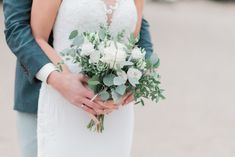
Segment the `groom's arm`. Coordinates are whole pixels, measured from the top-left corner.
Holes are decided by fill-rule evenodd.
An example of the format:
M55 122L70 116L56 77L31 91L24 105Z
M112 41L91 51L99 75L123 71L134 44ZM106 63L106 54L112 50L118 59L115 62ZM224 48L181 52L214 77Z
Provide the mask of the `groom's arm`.
M53 66L48 58L36 42L33 37L30 25L30 16L31 12L32 0L4 0L3 5L5 20L5 35L7 43L12 52L15 54L22 67L26 71L27 79L32 83L35 79L36 74L38 77L43 79L47 77L52 70L53 72Z
M152 42L149 28L149 24L147 20L143 18L142 20L140 34L140 38L138 43L137 43L138 45L146 50L146 58L150 57L152 55L153 51L153 46Z

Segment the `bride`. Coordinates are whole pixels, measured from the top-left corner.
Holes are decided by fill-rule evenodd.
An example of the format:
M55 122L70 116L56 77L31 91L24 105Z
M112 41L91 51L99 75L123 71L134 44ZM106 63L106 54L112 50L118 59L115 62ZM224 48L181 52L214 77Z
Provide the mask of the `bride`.
M134 122L133 102L131 96L125 96L125 104L118 109L114 104L108 104L112 107L107 107L97 99L92 102L89 100L95 95L86 86L87 78L77 72L78 68L69 62L63 65L63 73L72 73L78 76L78 80L83 86L77 89L79 94L76 100L72 102L68 102L65 98L52 87L43 82L40 92L38 108L38 157L130 157L132 143ZM71 45L67 37L73 30L77 29L81 32L90 31L97 31L101 24L107 25L113 36L124 29L126 33L126 39L132 32L137 36L140 30L142 16L143 0L48 0L33 0L31 19L31 24L34 37L47 56L55 65L60 62L64 58L58 53ZM87 130L86 126L90 120L89 114L107 114L104 122L105 130L101 134ZM54 38L53 47L48 44L48 38L52 29Z

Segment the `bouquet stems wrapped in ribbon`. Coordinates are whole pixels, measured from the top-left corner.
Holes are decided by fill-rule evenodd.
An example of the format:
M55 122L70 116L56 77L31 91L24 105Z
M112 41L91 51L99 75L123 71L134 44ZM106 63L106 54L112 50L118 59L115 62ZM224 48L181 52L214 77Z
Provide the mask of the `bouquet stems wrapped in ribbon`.
M143 97L151 100L157 103L160 99L164 99L163 90L159 87L160 83L159 79L160 77L156 70L159 67L160 61L154 53L150 58L145 58L145 50L136 46L137 40L132 33L128 39L125 38L125 30L121 31L115 36L111 35L107 27L101 25L99 31L95 32L80 32L77 30L72 31L69 37L71 41L71 47L62 51L61 54L65 59L71 61L79 66L83 74L89 77L88 84L89 88L93 90L104 102L108 102L113 101L115 104L119 105L122 98L128 93L132 93L136 104L140 103L144 105ZM104 115L97 115L95 118L93 117L87 127L98 132L102 132L104 129Z

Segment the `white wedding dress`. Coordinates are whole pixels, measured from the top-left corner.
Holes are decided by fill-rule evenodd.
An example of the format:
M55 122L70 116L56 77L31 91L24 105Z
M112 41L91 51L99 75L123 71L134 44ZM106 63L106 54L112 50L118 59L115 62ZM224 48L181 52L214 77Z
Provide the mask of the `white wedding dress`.
M133 134L134 120L133 103L125 106L105 116L104 126L105 128L102 134L90 131L86 127L90 120L90 119L87 113L81 109L71 104L61 96L58 92L48 85L42 82L39 99L38 114L38 157L130 157ZM63 0L61 4L53 30L54 36L54 41L53 46L58 53L69 47L71 43L68 39L70 32L77 28L80 32L89 31L95 31L99 29L100 24L107 24L113 36L124 29L128 35L135 30L137 19L137 12L135 7L134 0ZM68 62L66 63L72 72L76 73L79 68Z

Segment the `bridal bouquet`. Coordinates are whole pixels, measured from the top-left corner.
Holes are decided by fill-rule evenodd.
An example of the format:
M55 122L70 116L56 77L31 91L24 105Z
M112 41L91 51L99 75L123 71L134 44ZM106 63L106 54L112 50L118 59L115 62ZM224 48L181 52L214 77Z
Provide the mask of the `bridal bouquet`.
M161 99L165 99L160 88L159 75L156 70L158 67L160 62L154 53L149 59L145 59L145 50L136 46L138 40L131 34L128 40L124 38L125 31L120 32L115 36L111 35L107 27L101 25L99 31L95 32L80 32L77 30L72 31L69 37L71 41L71 47L61 52L61 54L66 60L70 60L81 68L81 72L89 77L88 86L105 102L110 100L118 105L126 93L132 93L136 103L140 103L144 105L143 97L151 100L157 102ZM100 123L97 123L92 119L87 127L92 130L93 129L98 132L102 132L104 128L104 115L99 115L96 117Z

